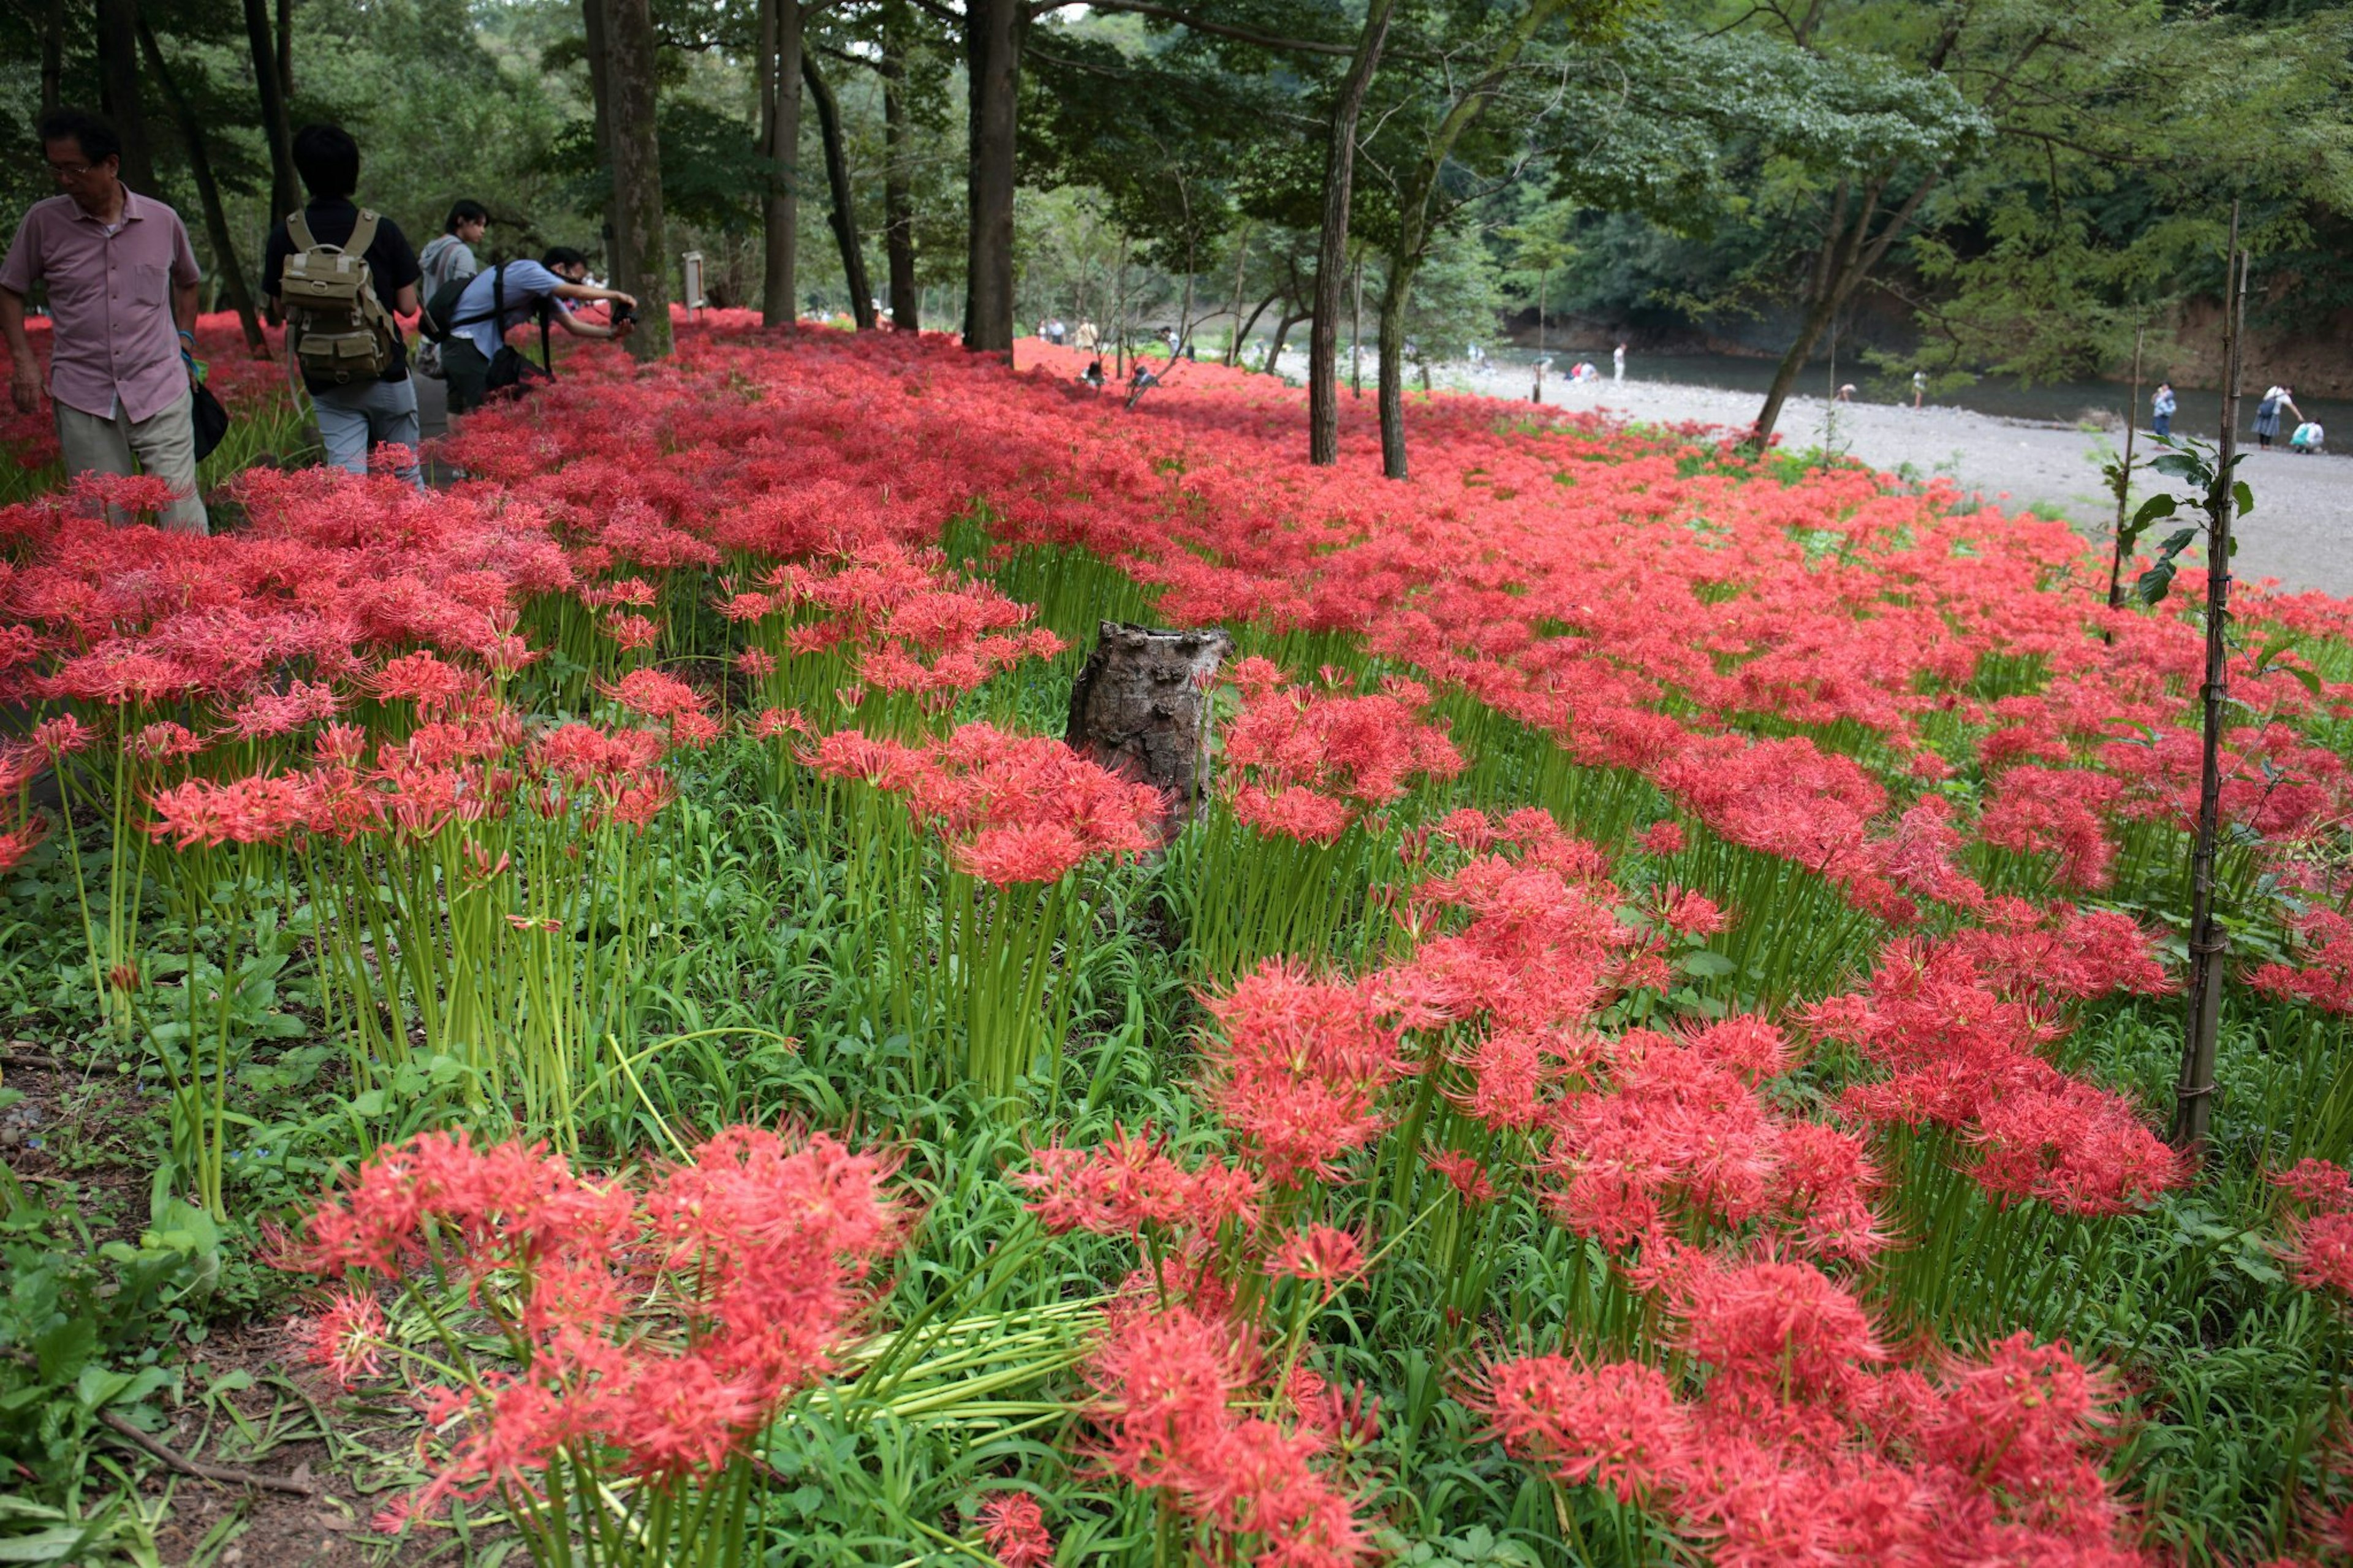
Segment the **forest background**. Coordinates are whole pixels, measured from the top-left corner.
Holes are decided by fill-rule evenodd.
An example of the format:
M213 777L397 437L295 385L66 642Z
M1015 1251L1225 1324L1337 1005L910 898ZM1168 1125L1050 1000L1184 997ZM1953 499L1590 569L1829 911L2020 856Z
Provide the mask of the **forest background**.
M710 302L940 326L986 348L1046 317L1179 332L1257 366L1305 329L1331 205L1330 127L1358 84L1353 203L1341 203L1339 341L1388 339L1392 381L1496 339L1745 352L1782 358L1790 375L1841 332L1889 381L1923 369L1938 387L1989 372L2047 379L2121 374L2140 332L2148 372L2211 382L2222 229L2234 199L2257 260L2252 329L2263 360L2311 393L2353 393L2353 8L2299 0L1180 0L1055 6L1034 0L0 0L0 138L26 153L0 163L0 201L13 213L47 192L29 132L45 103L97 103L128 129L126 176L187 215L218 307L243 307L269 219L297 200L284 132L313 118L345 123L365 149L364 195L423 241L460 195L489 205L494 256L581 244L626 285L660 276L675 299L679 255L701 251ZM633 154L659 166L658 203L630 202Z

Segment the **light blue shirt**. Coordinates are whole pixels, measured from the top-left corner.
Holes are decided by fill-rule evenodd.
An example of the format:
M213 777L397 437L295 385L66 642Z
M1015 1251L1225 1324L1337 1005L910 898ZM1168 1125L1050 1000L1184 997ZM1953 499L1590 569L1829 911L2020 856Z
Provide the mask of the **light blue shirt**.
M453 319L461 321L479 315L483 319L456 328L454 331L473 342L486 358L495 357L505 331L532 318L536 304L565 281L534 260L518 259L477 274L461 297ZM496 296L502 292L504 308L502 319L495 322L489 319ZM503 270L503 285L494 284L494 273ZM565 309L561 301L555 302L555 309Z
M2168 416L2176 412L2177 405L2175 395L2169 390L2160 390L2152 396L2152 411L2156 416Z

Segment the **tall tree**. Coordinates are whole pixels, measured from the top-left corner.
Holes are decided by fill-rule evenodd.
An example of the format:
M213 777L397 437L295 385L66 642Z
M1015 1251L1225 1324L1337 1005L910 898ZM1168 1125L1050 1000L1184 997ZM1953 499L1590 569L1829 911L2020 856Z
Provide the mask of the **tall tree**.
M1032 9L1021 0L966 0L965 29L969 90L966 288L963 337L968 350L1010 356L1015 334L1013 235L1015 194L1018 183L1018 97L1021 52Z
M884 205L884 240L890 306L893 331L912 332L920 331L920 298L915 268L912 168L913 135L909 103L909 60L913 40L913 26L907 0L884 0L879 56L885 125Z
M1391 242L1378 325L1378 409L1385 477L1407 479L1409 469L1402 402L1407 320L1415 276L1429 251L1434 230L1430 207L1441 178L1465 137L1485 116L1536 34L1567 13L1571 0L1527 0L1516 17L1509 19L1480 53L1485 60L1430 130L1403 184ZM1609 0L1582 0L1588 23L1601 20L1610 9Z
M1359 39L1333 108L1325 157L1319 245L1313 296L1309 360L1310 463L1329 466L1337 460L1337 418L1336 353L1341 319L1358 125L1366 96L1382 53L1394 8L1394 0L1370 0Z
M242 0L251 62L259 95L262 132L271 163L271 216L280 219L298 209L302 202L291 153L291 131L287 91L291 58L281 50L281 40L272 26L269 0Z
M176 121L195 184L221 286L239 320L248 345L257 358L268 357L268 344L239 259L213 167L201 120L168 66L144 13L132 3L138 43Z
M787 325L797 319L798 308L797 268L798 229L800 110L806 53L806 20L799 0L760 0L761 151L774 170L763 201L764 220L763 323L770 326Z
M843 261L845 281L857 330L864 331L877 328L874 302L865 265L856 214L855 200L838 100L818 69L814 56L804 51L801 60L801 73L818 113L831 202L829 219Z
M121 142L120 176L131 188L143 195L154 194L155 169L145 121L136 43L136 0L97 0L96 19L102 108L113 121Z
M40 106L44 115L61 107L67 16L67 0L47 0L42 12L40 37L41 54Z
M612 173L613 268L616 286L638 300L638 326L627 341L631 353L640 358L664 357L671 352L665 227L657 119L657 39L648 0L606 0L608 155Z

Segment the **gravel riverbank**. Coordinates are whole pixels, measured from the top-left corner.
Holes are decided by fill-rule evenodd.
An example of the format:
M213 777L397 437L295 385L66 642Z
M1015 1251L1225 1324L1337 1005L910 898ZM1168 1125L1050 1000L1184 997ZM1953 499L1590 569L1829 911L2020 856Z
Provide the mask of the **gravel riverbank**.
M2054 507L2091 537L2106 537L2115 508L2099 475L2099 465L2122 440L2122 431L2095 432L1996 417L1959 408L1857 403L1836 405L1834 424L1825 424L1831 407L1820 397L1793 397L1779 425L1783 445L1799 449L1829 445L1876 468L1925 478L1947 474L1963 488L2014 508ZM2242 529L2238 574L2247 581L2275 576L2284 586L2353 597L2353 456L2301 456L2276 449L2253 452L2241 468L2257 503ZM1615 384L1604 380L1578 386L1547 375L1544 402L1550 406L1600 410L1644 423L1695 421L1737 428L1754 420L1760 400L1749 393L1631 378ZM1531 380L1525 369L1455 374L1456 385L1481 395L1526 400ZM2353 442L2353 430L2334 433L2341 442Z

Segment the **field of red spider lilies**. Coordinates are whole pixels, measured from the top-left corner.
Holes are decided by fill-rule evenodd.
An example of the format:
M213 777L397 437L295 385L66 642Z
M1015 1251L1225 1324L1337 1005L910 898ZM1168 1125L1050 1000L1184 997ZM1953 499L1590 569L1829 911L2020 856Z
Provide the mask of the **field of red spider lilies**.
M1739 457L1720 431L1630 429L1462 397L1412 409L1413 481L1379 481L1370 408L1345 407L1338 468L1302 463L1302 399L1272 379L1190 364L1132 409L1075 384L1076 357L1028 344L1016 372L934 341L766 334L724 317L683 331L671 365L583 350L552 390L470 418L442 456L467 478L433 495L312 469L250 468L226 485L242 526L203 544L100 518L158 504L147 480L89 479L0 510L1 998L40 1135L9 1147L0 1454L26 1491L0 1519L8 1561L133 1559L172 1537L167 1456L268 1473L275 1447L195 1384L206 1325L277 1321L319 1370L292 1378L327 1458L302 1506L348 1515L350 1560L733 1564L2043 1564L2332 1563L2353 1552L2353 1438L2343 1423L2353 1253L2352 604L2242 587L2223 767L2220 896L2233 943L2210 1143L2169 1147L2199 753L2200 599L2108 609L2105 567L2067 527L1848 469ZM1073 676L1102 620L1226 628L1207 799L1165 844L1166 797L1062 743ZM144 1213L75 1213L127 1180Z

